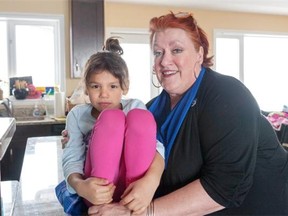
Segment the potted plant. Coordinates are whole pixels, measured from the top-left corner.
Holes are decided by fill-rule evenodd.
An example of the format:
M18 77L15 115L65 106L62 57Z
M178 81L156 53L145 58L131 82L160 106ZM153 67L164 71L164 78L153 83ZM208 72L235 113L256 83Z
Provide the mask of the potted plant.
M25 99L27 97L29 90L27 86L27 82L24 80L15 80L14 86L12 87L14 87L12 91L12 93L16 99Z

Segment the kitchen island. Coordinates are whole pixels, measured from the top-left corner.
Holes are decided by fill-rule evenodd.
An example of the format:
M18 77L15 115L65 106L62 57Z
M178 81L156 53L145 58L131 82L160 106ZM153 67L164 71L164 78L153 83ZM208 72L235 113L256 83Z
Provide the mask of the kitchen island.
M54 190L56 185L64 179L62 172L62 167L61 163L62 153L61 136L47 136L43 137L28 137L24 158L22 170L20 178L19 185L16 189L16 200L12 216L32 216L36 215L47 216L62 216L66 215L63 210L56 197Z
M2 161L1 171L2 175L2 180L14 180L19 181L21 173L24 156L27 142L28 138L33 137L56 136L61 135L61 131L65 128L65 119L60 121L50 118L40 120L32 119L27 119L20 121L16 116L16 130L14 135L4 157Z

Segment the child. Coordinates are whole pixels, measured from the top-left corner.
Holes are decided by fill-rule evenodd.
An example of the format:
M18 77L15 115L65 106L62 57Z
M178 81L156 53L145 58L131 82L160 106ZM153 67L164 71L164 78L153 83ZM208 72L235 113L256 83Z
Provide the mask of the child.
M63 169L68 191L72 194L76 193L81 197L83 197L87 206L109 203L113 201L120 201L136 214L142 213L149 204L159 183L164 166L163 153L164 149L163 145L156 140L156 124L152 114L147 110L143 102L136 99L121 99L128 91L129 86L128 73L128 69L125 62L120 56L123 52L118 40L114 38L109 38L106 42L106 50L92 55L86 64L83 80L85 84L86 93L89 97L91 104L85 104L76 106L68 113L66 127L69 138L68 142L63 152ZM86 152L86 146L85 137L88 138L89 144ZM157 144L157 154L156 151L156 142ZM91 135L88 133L92 130Z

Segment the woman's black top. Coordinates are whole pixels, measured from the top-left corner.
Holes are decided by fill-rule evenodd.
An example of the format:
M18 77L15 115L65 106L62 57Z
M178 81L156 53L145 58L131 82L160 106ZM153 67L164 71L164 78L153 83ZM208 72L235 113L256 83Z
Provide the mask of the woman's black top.
M248 89L237 79L217 73L207 68L196 97L196 102L191 107L180 129L172 149L159 187L155 196L162 196L182 187L196 179L200 179L202 185L211 198L226 208L210 215L288 215L288 155L279 142L271 125L261 113L256 101Z

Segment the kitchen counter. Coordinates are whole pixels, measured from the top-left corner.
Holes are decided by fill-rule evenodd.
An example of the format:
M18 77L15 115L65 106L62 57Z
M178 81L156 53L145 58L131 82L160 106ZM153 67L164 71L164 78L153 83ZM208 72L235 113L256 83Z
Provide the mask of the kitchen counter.
M40 125L57 124L65 124L66 122L66 118L55 118L45 117L41 118L31 117L23 117L21 118L16 118L16 124L19 125Z
M62 167L61 163L62 153L61 136L48 136L46 137L36 137L28 138L25 152L23 165L19 185L16 189L17 193L13 214L13 216L32 216L36 215L55 216L64 216L65 214L55 195L54 188L55 190L56 185L64 179L62 172Z
M16 129L16 123L14 118L2 117L0 119L0 165L2 164L2 160L9 146ZM1 215L4 211L3 207L3 203L9 203L9 208L7 208L7 210L9 213L13 205L14 204L13 199L9 199L9 198L5 192L6 187L5 184L10 182L3 183L1 182L0 186L0 190L1 204L0 209ZM0 177L1 175L0 181L2 178L2 174L0 171ZM1 172L1 168L0 170Z
M15 133L16 127L16 122L14 118L4 117L0 117L0 159L1 161L9 145L14 133Z
M19 185L19 182L17 181L2 181L1 184L1 194L3 195L2 198L2 204L1 208L2 214L1 216L11 216L15 205L16 198Z

